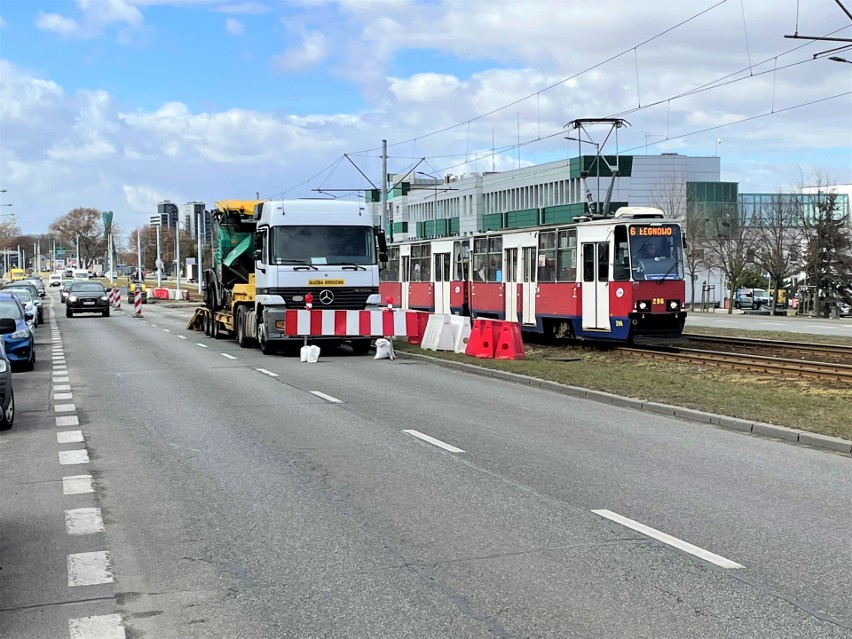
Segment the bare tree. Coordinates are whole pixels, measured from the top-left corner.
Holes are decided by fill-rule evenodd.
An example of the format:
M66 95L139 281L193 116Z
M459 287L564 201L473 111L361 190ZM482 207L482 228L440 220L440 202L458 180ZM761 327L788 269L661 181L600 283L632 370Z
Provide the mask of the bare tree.
M752 222L755 232L754 260L769 276L771 287L774 291L771 301L771 314L775 313L779 291L787 278L800 270L802 259L801 248L803 236L800 213L799 198L778 193L757 212Z
M734 294L740 277L745 269L751 262L755 247L754 238L743 210L735 204L729 204L712 211L706 220L706 251L705 260L708 265L717 269L724 274L728 283L728 313L732 314Z
M80 207L72 210L63 216L55 220L49 227L50 232L59 237L60 241L65 242L75 247L79 239L81 265L77 266L81 268L91 263L93 256L100 255L105 251L105 241L101 213L97 209Z

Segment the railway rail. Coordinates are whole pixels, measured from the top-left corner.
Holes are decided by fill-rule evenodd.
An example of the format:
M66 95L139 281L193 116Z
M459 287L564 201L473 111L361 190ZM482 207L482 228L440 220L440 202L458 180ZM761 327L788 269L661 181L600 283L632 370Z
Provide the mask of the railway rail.
M781 375L785 377L806 378L835 381L852 385L852 365L832 362L820 362L798 359L757 355L752 353L736 353L724 351L684 348L673 346L661 346L648 345L639 347L619 347L618 350L646 358L671 361L717 367L723 367L762 373ZM784 348L785 343L766 342L775 346L776 351ZM732 339L726 343L737 342Z
M688 340L690 344L713 344L718 346L717 350L725 350L736 347L738 354L747 351L756 355L768 354L772 357L782 357L792 359L805 359L811 361L819 360L842 364L852 364L852 346L809 343L810 342L779 341L763 339L691 334L684 333L682 337Z

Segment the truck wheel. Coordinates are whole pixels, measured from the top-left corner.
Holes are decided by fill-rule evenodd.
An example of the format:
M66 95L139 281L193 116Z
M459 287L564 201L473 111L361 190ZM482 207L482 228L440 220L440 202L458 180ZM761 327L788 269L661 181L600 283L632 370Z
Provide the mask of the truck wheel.
M362 356L367 354L370 348L371 344L371 339L359 339L357 340L351 340L351 347L354 355Z
M265 355L271 355L276 353L277 349L275 345L269 342L266 338L266 331L264 323L262 321L258 326L257 334L258 336L258 344L262 353Z
M252 340L246 335L247 313L245 306L239 306L237 313L236 321L237 327L237 339L238 343L241 348L250 348L252 345Z

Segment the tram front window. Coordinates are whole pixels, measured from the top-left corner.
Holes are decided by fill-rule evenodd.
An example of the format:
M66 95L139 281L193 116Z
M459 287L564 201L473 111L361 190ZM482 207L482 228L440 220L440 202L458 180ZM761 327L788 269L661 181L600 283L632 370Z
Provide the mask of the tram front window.
M629 235L630 252L633 280L679 280L684 278L684 266L681 231L678 225L638 226L630 226Z

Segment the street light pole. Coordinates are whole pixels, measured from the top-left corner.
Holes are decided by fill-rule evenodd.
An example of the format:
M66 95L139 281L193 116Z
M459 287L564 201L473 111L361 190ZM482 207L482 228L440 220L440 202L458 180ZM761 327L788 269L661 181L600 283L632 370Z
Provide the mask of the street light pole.
M201 278L202 268L202 227L204 223L204 210L203 208L197 216L196 222L197 240L197 255L196 276L199 296L202 292L202 282Z
M178 218L175 225L176 237L176 282L176 299L181 299L180 294L180 222Z
M156 259L157 275L157 287L160 288L162 287L162 270L161 249L160 230L161 226L158 224L156 227L156 241L157 255Z
M80 254L80 238L79 234L77 234L76 239L76 264L78 269L82 268L81 267Z

